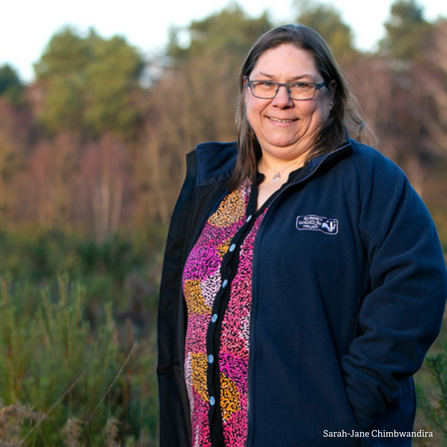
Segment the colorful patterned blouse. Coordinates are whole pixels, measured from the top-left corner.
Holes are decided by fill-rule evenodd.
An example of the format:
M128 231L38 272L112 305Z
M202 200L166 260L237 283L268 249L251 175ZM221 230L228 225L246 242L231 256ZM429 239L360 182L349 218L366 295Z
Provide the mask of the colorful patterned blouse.
M257 194L248 180L237 190L229 194L223 199L218 208L209 218L186 263L183 276L183 289L188 311L188 320L185 347L185 376L191 412L192 442L193 447L205 447L217 445L240 447L245 445L247 437L249 334L252 291L251 286L253 249L257 231L265 214L266 208L255 214Z

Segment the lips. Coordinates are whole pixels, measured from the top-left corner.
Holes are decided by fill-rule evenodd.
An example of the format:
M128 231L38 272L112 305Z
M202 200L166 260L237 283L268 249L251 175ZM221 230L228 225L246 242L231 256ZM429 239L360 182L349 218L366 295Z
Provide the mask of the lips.
M275 122L282 123L291 123L296 121L299 119L280 119L272 117L267 117L271 120Z

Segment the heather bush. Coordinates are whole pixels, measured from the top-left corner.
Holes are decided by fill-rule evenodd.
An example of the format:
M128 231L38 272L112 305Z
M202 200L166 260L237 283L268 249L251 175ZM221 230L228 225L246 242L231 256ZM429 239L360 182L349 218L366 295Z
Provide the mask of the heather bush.
M113 318L111 304L104 304L100 319L93 328L86 317L85 308L88 292L81 284L69 281L67 277L60 276L56 294L49 286L36 287L33 291L14 283L7 277L2 277L0 308L0 398L6 408L29 408L28 414L34 417L17 418L10 422L10 428L23 442L16 445L51 446L112 446L125 445L146 446L155 445L157 420L154 343L151 330L137 338L130 318L119 329ZM9 445L2 438L2 432L0 428L0 445ZM35 414L43 415L38 419Z

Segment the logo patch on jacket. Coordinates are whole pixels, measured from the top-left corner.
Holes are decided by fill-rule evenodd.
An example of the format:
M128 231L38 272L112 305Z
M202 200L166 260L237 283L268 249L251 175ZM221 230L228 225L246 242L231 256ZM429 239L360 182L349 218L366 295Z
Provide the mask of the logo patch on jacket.
M334 235L338 234L339 223L337 219L332 219L316 215L306 215L304 216L298 216L296 220L296 228L301 231L319 231L327 234Z

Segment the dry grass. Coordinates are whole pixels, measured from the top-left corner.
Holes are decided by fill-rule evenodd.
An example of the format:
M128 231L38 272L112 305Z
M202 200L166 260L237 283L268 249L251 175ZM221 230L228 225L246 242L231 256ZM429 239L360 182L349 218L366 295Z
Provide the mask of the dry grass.
M112 418L107 421L106 427L105 432L106 430L106 446L109 447L121 447L121 444L118 439L118 428L119 422L115 419Z
M4 406L2 400L0 400L0 447L18 447L23 445L23 442L21 434L23 424L28 421L33 422L41 419L41 414L37 412L27 405L22 405L18 403L12 405Z
M77 418L68 419L63 431L66 437L65 440L65 447L84 447L81 441L82 431L82 421Z

